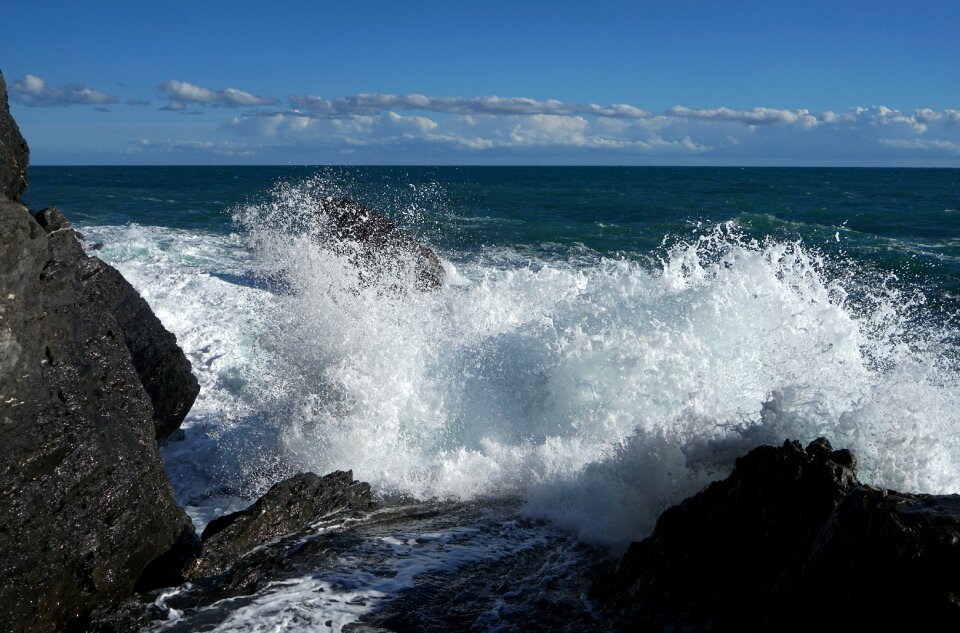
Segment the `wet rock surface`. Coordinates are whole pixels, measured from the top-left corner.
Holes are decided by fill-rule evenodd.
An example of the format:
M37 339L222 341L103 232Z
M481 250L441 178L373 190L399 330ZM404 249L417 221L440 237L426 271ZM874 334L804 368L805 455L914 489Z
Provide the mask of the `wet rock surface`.
M381 213L350 199L331 199L323 202L318 209L321 239L338 251L345 252L355 245L356 250L348 253L369 278L382 276L390 268L403 268L405 264L412 264L416 288L423 291L438 289L444 284L445 272L439 258L435 252L419 243L410 235Z
M306 529L313 523L334 512L347 509L356 510L369 510L372 506L369 484L353 480L352 471L336 471L323 477L310 473L301 473L276 484L247 509L215 519L204 530L202 536L202 551L199 557L190 567L189 576L195 578L222 573L253 549L281 536Z
M519 500L459 503L430 502L378 507L371 511L343 510L314 523L309 529L277 538L245 555L224 574L199 579L161 596L155 591L152 617L162 620L165 614L177 614L159 627L162 631L245 630L252 626L266 627L281 622L295 622L302 630L388 631L524 630L529 631L607 631L583 595L589 585L590 572L601 555L594 549L577 543L570 534L518 514Z
M94 611L127 598L146 567L192 529L190 521L176 503L158 453L155 417L158 410L171 425L178 414L166 414L170 407L185 414L197 392L190 385L162 392L155 407L134 358L140 353L150 358L179 356L177 366L189 372L189 364L168 332L141 339L123 310L136 305L138 327L163 330L141 298L110 266L85 254L79 238L59 211L47 209L34 216L20 203L0 201L0 630L47 631L81 630L89 626ZM15 126L4 106L0 111L0 133L4 134L0 175L6 197L19 197L23 189L25 164L10 165L8 138ZM13 147L18 161L27 155Z
M903 626L960 625L957 601L960 577L956 572L960 546L960 496L905 495L861 486L856 476L856 462L849 450L834 451L822 437L804 449L796 442L757 448L738 460L733 474L663 513L649 538L631 545L614 572L596 583L594 593L605 601L616 629L636 631L819 630L904 630ZM894 612L881 605L906 606Z

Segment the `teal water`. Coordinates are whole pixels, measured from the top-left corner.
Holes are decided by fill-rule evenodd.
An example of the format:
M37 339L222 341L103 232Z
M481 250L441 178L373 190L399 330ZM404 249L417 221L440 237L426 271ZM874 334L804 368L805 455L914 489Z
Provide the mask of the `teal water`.
M232 231L232 213L237 207L263 199L277 182L296 182L318 173L325 174L344 194L360 199L404 222L412 207L419 213L416 229L441 249L471 250L484 247L551 248L562 256L583 247L604 256L644 257L653 254L667 236L688 234L706 225L735 221L748 237L799 240L826 253L861 261L926 290L935 305L956 307L960 291L960 170L916 169L691 168L361 167L350 168L280 167L32 167L26 201L32 205L58 205L79 225L134 223L222 233Z

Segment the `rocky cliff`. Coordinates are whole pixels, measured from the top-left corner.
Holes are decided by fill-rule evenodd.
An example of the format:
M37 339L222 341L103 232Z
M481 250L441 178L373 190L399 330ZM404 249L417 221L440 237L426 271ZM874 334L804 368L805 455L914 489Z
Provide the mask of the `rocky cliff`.
M26 184L27 148L7 108L5 84L0 74L0 305L0 630L51 631L82 628L95 610L128 596L148 565L176 545L193 540L191 523L176 503L161 462L156 440L177 429L199 391L186 358L137 292L109 265L85 254L80 238L59 211L50 208L35 214L18 202Z

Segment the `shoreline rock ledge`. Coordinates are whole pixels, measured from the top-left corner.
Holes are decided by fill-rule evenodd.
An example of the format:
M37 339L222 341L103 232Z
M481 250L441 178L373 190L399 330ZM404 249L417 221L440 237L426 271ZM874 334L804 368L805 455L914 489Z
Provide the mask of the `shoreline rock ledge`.
M737 460L733 474L662 513L650 537L632 544L613 573L598 580L593 591L605 604L614 630L694 632L717 631L866 631L960 630L960 495L907 494L863 485L857 479L856 460L849 450L835 450L822 437L805 448L791 440L778 447L763 445Z
M79 237L59 211L50 208L32 215L19 199L27 183L28 148L9 112L5 83L0 73L0 373L0 631L45 631L84 630L100 610L128 597L149 563L173 550L199 547L192 524L176 502L160 458L157 442L179 427L200 389L186 357L143 300L113 267L85 254Z

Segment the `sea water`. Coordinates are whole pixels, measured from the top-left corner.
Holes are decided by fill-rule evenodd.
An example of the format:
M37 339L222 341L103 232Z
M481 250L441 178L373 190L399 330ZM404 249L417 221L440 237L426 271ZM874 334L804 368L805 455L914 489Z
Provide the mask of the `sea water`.
M243 507L277 481L297 471L351 469L385 504L446 501L496 506L506 499L522 529L503 531L476 517L448 526L418 525L392 535L368 529L370 548L405 548L394 584L352 583L350 591L376 597L346 612L314 598L334 580L322 573L287 580L217 620L222 630L272 630L286 622L337 630L425 577L527 552L532 543L574 553L579 543L613 555L648 533L662 510L730 472L734 459L756 445L822 436L857 453L864 482L908 491L960 492L960 170L627 168L34 167L27 203L59 206L80 230L91 253L116 266L146 299L189 356L202 390L178 440L162 451L178 498L200 527L219 513ZM350 258L317 240L316 206L327 197L351 197L379 209L440 254L448 281L439 292L418 293L402 269L376 283L365 283ZM478 608L477 628L490 631L507 625ZM453 538L460 549L444 557L436 545Z

